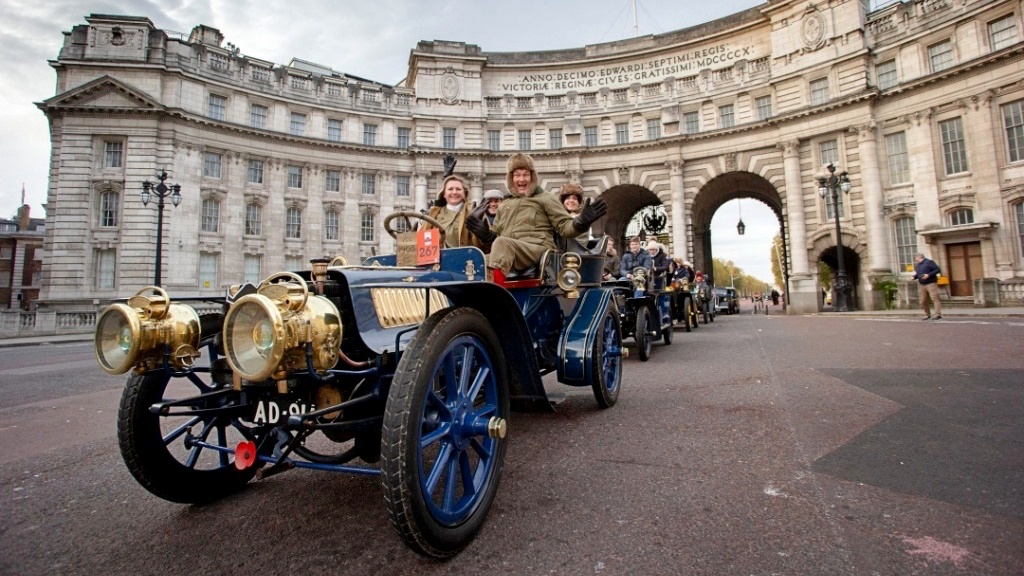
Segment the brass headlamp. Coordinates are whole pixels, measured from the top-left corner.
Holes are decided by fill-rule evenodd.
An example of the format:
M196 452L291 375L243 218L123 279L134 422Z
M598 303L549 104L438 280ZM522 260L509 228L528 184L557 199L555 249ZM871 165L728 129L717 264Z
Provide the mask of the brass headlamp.
M643 267L635 267L632 272L632 280L635 290L640 291L646 290L647 278L648 270Z
M225 318L224 327L224 345L226 358L235 372L247 381L261 381L271 377L282 379L288 372L307 369L307 348L311 346L312 369L322 374L337 364L342 334L340 313L330 300L322 296L310 295L305 280L292 272L282 272L269 277L260 284L256 293L244 296L232 304Z
M168 350L168 364L178 371L191 366L199 354L198 348L201 335L199 316L193 308L184 304L172 303L166 291L156 286L150 286L139 291L124 304L116 303L107 307L98 319L94 338L95 354L101 368L109 374L122 374L134 367L138 373L161 367L164 351Z
M582 262L581 256L575 253L567 252L561 255L559 269L556 280L559 287L563 292L566 298L574 299L579 297L578 289L581 281L581 276L579 269Z

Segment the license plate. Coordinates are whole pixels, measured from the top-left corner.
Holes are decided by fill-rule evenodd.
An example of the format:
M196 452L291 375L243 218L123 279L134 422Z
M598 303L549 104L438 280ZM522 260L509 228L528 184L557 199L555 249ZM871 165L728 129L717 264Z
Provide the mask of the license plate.
M315 410L315 406L311 403L295 400L294 401L285 399L280 401L274 400L259 400L256 404L251 421L255 424L276 424L284 422L289 416L309 413Z

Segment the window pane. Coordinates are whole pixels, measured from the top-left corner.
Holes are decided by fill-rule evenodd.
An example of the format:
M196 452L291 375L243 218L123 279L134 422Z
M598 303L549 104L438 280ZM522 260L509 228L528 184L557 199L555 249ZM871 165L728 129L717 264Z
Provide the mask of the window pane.
M625 144L629 142L629 123L618 123L615 125L616 141L617 144Z
M598 146L598 130L596 126L589 126L585 128L585 146Z
M100 227L116 227L117 225L119 194L114 192L103 192L100 197Z
M1022 100L1002 106L1002 115L1007 139L1008 157L1011 162L1015 162L1024 160L1024 100Z
M946 175L964 172L968 170L966 151L963 136L961 117L939 123Z
M410 147L411 143L411 129L407 128L399 127L397 134L397 146L400 148L406 148Z
M838 164L838 145L836 140L830 140L819 143L819 157L821 166L826 166L829 164Z
M521 150L531 150L531 130L518 130L518 148Z
M811 105L819 105L828 102L829 98L829 87L827 78L822 78L811 82L810 86L811 90Z
M364 124L363 145L376 145L376 140L377 126L370 124Z
M360 241L365 242L372 242L375 238L375 227L376 229L375 219L373 213L369 211L364 211L361 216Z
M990 42L992 50L998 50L1016 43L1017 39L1015 19L1015 14L1010 14L988 24Z
M905 132L898 132L898 133L886 135L885 140L889 174L889 183L893 185L910 182L909 167L909 157L907 152Z
M647 140L658 140L661 136L661 128L662 128L660 119L647 119Z
M222 157L220 154L207 152L204 154L203 175L205 177L220 179L221 177Z
M974 221L973 214L973 210L966 208L960 208L950 212L950 224L954 226L972 224Z
M876 81L879 89L886 89L894 86L898 84L896 61L893 59L879 64L876 68Z
M104 168L121 168L123 161L123 143L121 142L106 141L104 144Z
M553 150L562 149L562 129L549 129L549 148Z
M362 194L367 195L374 195L376 191L375 190L375 175L373 174L363 173L361 177L361 190Z
M410 197L410 176L398 176L396 183L396 195L399 197Z
M326 170L326 178L325 187L327 191L336 192L340 192L340 171L332 170Z
M339 236L339 219L338 214L335 210L330 210L325 213L325 220L324 227L326 240L338 240Z
M295 207L291 207L287 209L286 216L286 232L285 237L291 239L297 239L301 238L301 232L302 220L300 208Z
M328 126L327 137L329 141L341 142L342 138L342 122L339 120L328 120Z
M287 166L287 186L291 188L302 188L302 168L298 166Z
M263 184L264 168L264 162L259 160L249 160L248 166L247 177L248 183Z
M1024 259L1024 202L1020 202L1015 205L1014 209L1016 220L1017 230L1022 259Z
M488 149L491 151L500 151L500 144L501 132L498 130L488 130Z
M203 289L217 288L217 277L218 261L217 254L207 253L201 253L200 258L199 281L199 287Z
M951 42L947 40L941 43L932 46L928 48L929 59L931 66L931 71L934 73L951 67L953 63L953 54Z
M286 270L290 270L294 271L303 269L303 258L298 256L286 256L285 261L285 266Z
M444 149L454 149L456 140L456 128L443 128L443 140L442 145Z
M216 233L218 231L219 215L219 202L213 199L204 199L202 202L202 219L201 230L204 232Z
M306 115L298 113L292 113L290 123L290 134L298 136L303 136L305 132Z
M726 105L719 108L719 128L728 128L734 126L734 122L733 105Z
M262 279L261 275L262 261L262 257L259 255L246 254L244 257L244 271L243 282L252 283L250 284L258 285Z
M113 289L115 284L116 264L116 253L114 249L108 250L98 250L96 253L96 287L99 289Z
M267 120L268 111L267 107L255 104L251 106L250 113L250 124L252 128L265 129Z
M913 218L905 217L894 220L895 237L896 235L897 259L899 268L897 272L903 272L907 270L907 266L913 264L913 257L917 252L916 235Z
M261 235L261 214L262 210L260 205L255 203L251 203L246 206L246 216L245 235L257 236Z
M697 112L689 112L684 114L685 122L685 128L687 134L695 134L700 131L699 124L699 116Z
M755 103L757 118L757 120L764 120L770 118L772 115L772 103L771 96L766 96L762 97L756 98Z
M218 120L224 120L225 116L226 102L226 97L210 94L208 100L208 117Z

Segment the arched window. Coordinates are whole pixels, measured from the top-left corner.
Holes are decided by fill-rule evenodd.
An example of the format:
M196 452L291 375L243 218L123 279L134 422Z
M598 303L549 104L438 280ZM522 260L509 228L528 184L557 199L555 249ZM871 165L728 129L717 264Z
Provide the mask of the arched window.
M974 223L973 210L969 208L958 208L949 212L949 221L951 226L956 226L970 224Z

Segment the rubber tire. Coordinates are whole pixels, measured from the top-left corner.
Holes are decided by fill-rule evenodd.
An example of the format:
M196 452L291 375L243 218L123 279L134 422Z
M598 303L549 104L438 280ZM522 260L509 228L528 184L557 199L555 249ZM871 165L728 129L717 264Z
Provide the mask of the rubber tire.
M700 308L704 325L709 323L708 302L702 302Z
M695 329L699 328L699 314L695 298L691 298L689 302L688 313L689 321L693 328Z
M592 388L598 405L604 409L612 407L617 401L621 387L622 361L621 355L622 345L621 329L617 312L610 308L606 311L600 326L600 332L595 339L592 352Z
M203 470L194 469L185 465L169 452L163 440L159 416L149 412L150 406L163 400L165 390L172 376L163 371L131 376L127 381L119 407L117 426L118 441L122 457L130 473L146 489L158 497L174 502L191 504L206 503L240 490L255 474L259 466L252 466L243 472L225 457L221 466ZM201 429L203 420L196 426ZM211 434L216 442L217 434Z
M646 361L650 358L651 350L651 337L649 333L650 317L650 312L646 306L642 306L637 310L635 324L634 337L638 350L638 356L641 361Z
M662 329L662 339L665 345L671 345L673 337L672 330L672 326L667 327Z
M460 517L447 522L437 517L432 509L444 513L426 493L421 481L421 439L426 420L423 414L428 406L428 392L443 361L456 345L471 345L476 359L486 352L482 359L490 362L490 376L481 389L492 397L483 399L495 415L508 421L509 407L506 361L495 331L482 314L470 308L450 308L430 316L420 327L399 361L389 393L382 430L381 479L390 520L404 542L413 550L423 555L438 558L452 557L470 543L483 525L498 488L507 441L492 439L485 433L473 436L469 446L457 447L449 463L461 464L469 451L479 456L481 451L490 450L488 468L475 493L463 507ZM448 431L428 446L452 446L453 415L449 414ZM478 459L478 466L472 475L481 474L482 460ZM473 442L481 447L474 451Z

